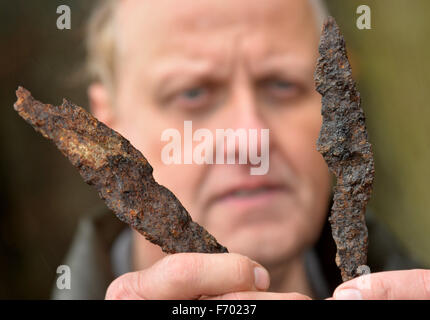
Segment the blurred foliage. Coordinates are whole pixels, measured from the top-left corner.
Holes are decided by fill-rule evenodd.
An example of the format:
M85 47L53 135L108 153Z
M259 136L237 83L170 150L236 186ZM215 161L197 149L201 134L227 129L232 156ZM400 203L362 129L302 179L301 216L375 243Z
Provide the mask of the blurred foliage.
M49 143L18 117L12 106L16 100L15 91L19 84L27 88L39 99L54 104L60 104L63 96L83 106L87 105L85 82L81 80L79 73L84 57L84 47L83 38L85 31L84 21L89 11L92 1L35 1L16 0L0 2L0 50L1 54L0 83L0 147L2 151L0 162L0 298L48 298L56 273L56 269L63 259L78 220L87 210L100 203L96 193L83 183L78 173L56 149L54 145ZM58 30L56 26L57 15L56 10L60 4L70 5L72 13L72 30Z
M328 4L332 15L336 18L344 34L353 59L358 85L362 98L362 104L367 117L367 124L375 155L375 189L370 205L373 210L397 236L403 244L416 258L430 267L430 198L427 194L430 175L430 110L429 106L430 66L430 21L427 16L430 11L430 1L424 0L405 1L397 0L359 1L329 0ZM356 26L356 8L363 3L371 7L372 30L359 30Z
M77 76L84 59L84 22L94 1L59 0L35 1L15 0L0 2L0 104L0 146L2 153L0 160L0 290L0 298L47 298L56 276L55 270L64 257L78 220L88 209L101 204L95 192L83 183L77 172L59 152L16 115L12 107L15 100L14 92L19 84L29 88L38 99L55 104L61 103L61 98L66 97L82 106L87 106L86 83ZM426 0L403 1L399 0L366 1L372 10L372 30L360 30L356 28L356 9L363 1L327 0L329 7L344 32L367 118L370 139L374 147L376 166L376 186L370 205L374 212L396 234L407 249L420 260L430 265L430 243L428 233L430 222L428 211L430 200L426 194L429 175L430 145L430 110L427 99L430 82L430 42L430 20L426 17L430 9L430 2ZM58 30L56 26L56 7L62 4L69 5L72 11L72 30Z

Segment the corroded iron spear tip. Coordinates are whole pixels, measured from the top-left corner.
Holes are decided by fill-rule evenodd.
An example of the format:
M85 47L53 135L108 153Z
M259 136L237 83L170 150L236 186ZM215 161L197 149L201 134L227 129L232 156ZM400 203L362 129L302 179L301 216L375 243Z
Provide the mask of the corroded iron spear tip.
M20 86L16 92L18 98L14 106L19 115L29 123L46 138L52 140L58 148L78 170L85 182L95 187L100 196L119 219L127 223L138 231L150 241L158 245L167 253L190 252L215 253L227 252L226 248L219 244L214 237L203 228L192 220L189 214L172 192L155 181L152 174L153 169L141 152L132 146L129 141L116 132L99 121L83 109L66 100L59 106L44 104L34 99L29 91Z
M365 116L360 104L360 96L353 79L343 37L334 19L330 16L324 24L321 36L319 48L320 57L318 59L314 76L316 89L322 96L322 110L323 122L317 142L317 149L323 156L330 170L335 174L337 181L334 191L333 204L329 220L331 224L333 237L337 247L336 262L341 271L343 281L347 281L358 275L360 267L367 263L368 232L365 222L365 209L371 195L374 176L374 166L372 149L368 139L365 123Z

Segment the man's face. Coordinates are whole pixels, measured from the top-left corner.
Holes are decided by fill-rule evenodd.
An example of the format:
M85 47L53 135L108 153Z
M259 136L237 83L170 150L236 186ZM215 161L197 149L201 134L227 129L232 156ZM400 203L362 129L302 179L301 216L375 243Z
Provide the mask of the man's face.
M232 252L244 254L262 263L271 264L291 258L313 242L319 233L327 210L329 192L329 176L327 168L315 145L321 123L320 108L320 97L314 89L313 74L317 54L318 32L311 6L305 1L269 0L264 1L232 0L170 0L148 1L129 0L121 2L118 12L118 50L113 107L114 116L111 125L131 141L145 156L154 168L154 176L158 182L172 190L195 220L201 224ZM162 131L173 128L181 132L183 139L184 123L192 120L193 131L205 127L215 134L215 129L270 129L270 165L267 175L250 175L250 165L164 164L160 153L167 142L161 140Z

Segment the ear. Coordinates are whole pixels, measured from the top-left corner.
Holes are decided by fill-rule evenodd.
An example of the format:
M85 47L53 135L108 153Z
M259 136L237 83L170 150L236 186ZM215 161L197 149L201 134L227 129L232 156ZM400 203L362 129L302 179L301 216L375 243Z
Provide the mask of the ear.
M114 124L114 111L113 106L111 101L111 97L107 89L103 84L99 83L94 83L89 86L88 90L88 94L91 112L97 119L105 124L111 128Z

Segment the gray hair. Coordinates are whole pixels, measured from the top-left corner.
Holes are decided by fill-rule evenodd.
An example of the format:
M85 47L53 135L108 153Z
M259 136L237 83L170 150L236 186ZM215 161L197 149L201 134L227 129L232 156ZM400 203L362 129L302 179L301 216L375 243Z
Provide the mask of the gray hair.
M117 8L118 0L101 0L95 7L88 21L86 44L88 57L87 58L87 70L91 81L100 82L107 86L110 92L113 87L115 75L115 62L116 51L115 40L115 12ZM315 17L318 30L319 33L323 23L328 15L328 11L324 0L308 0L314 10Z

